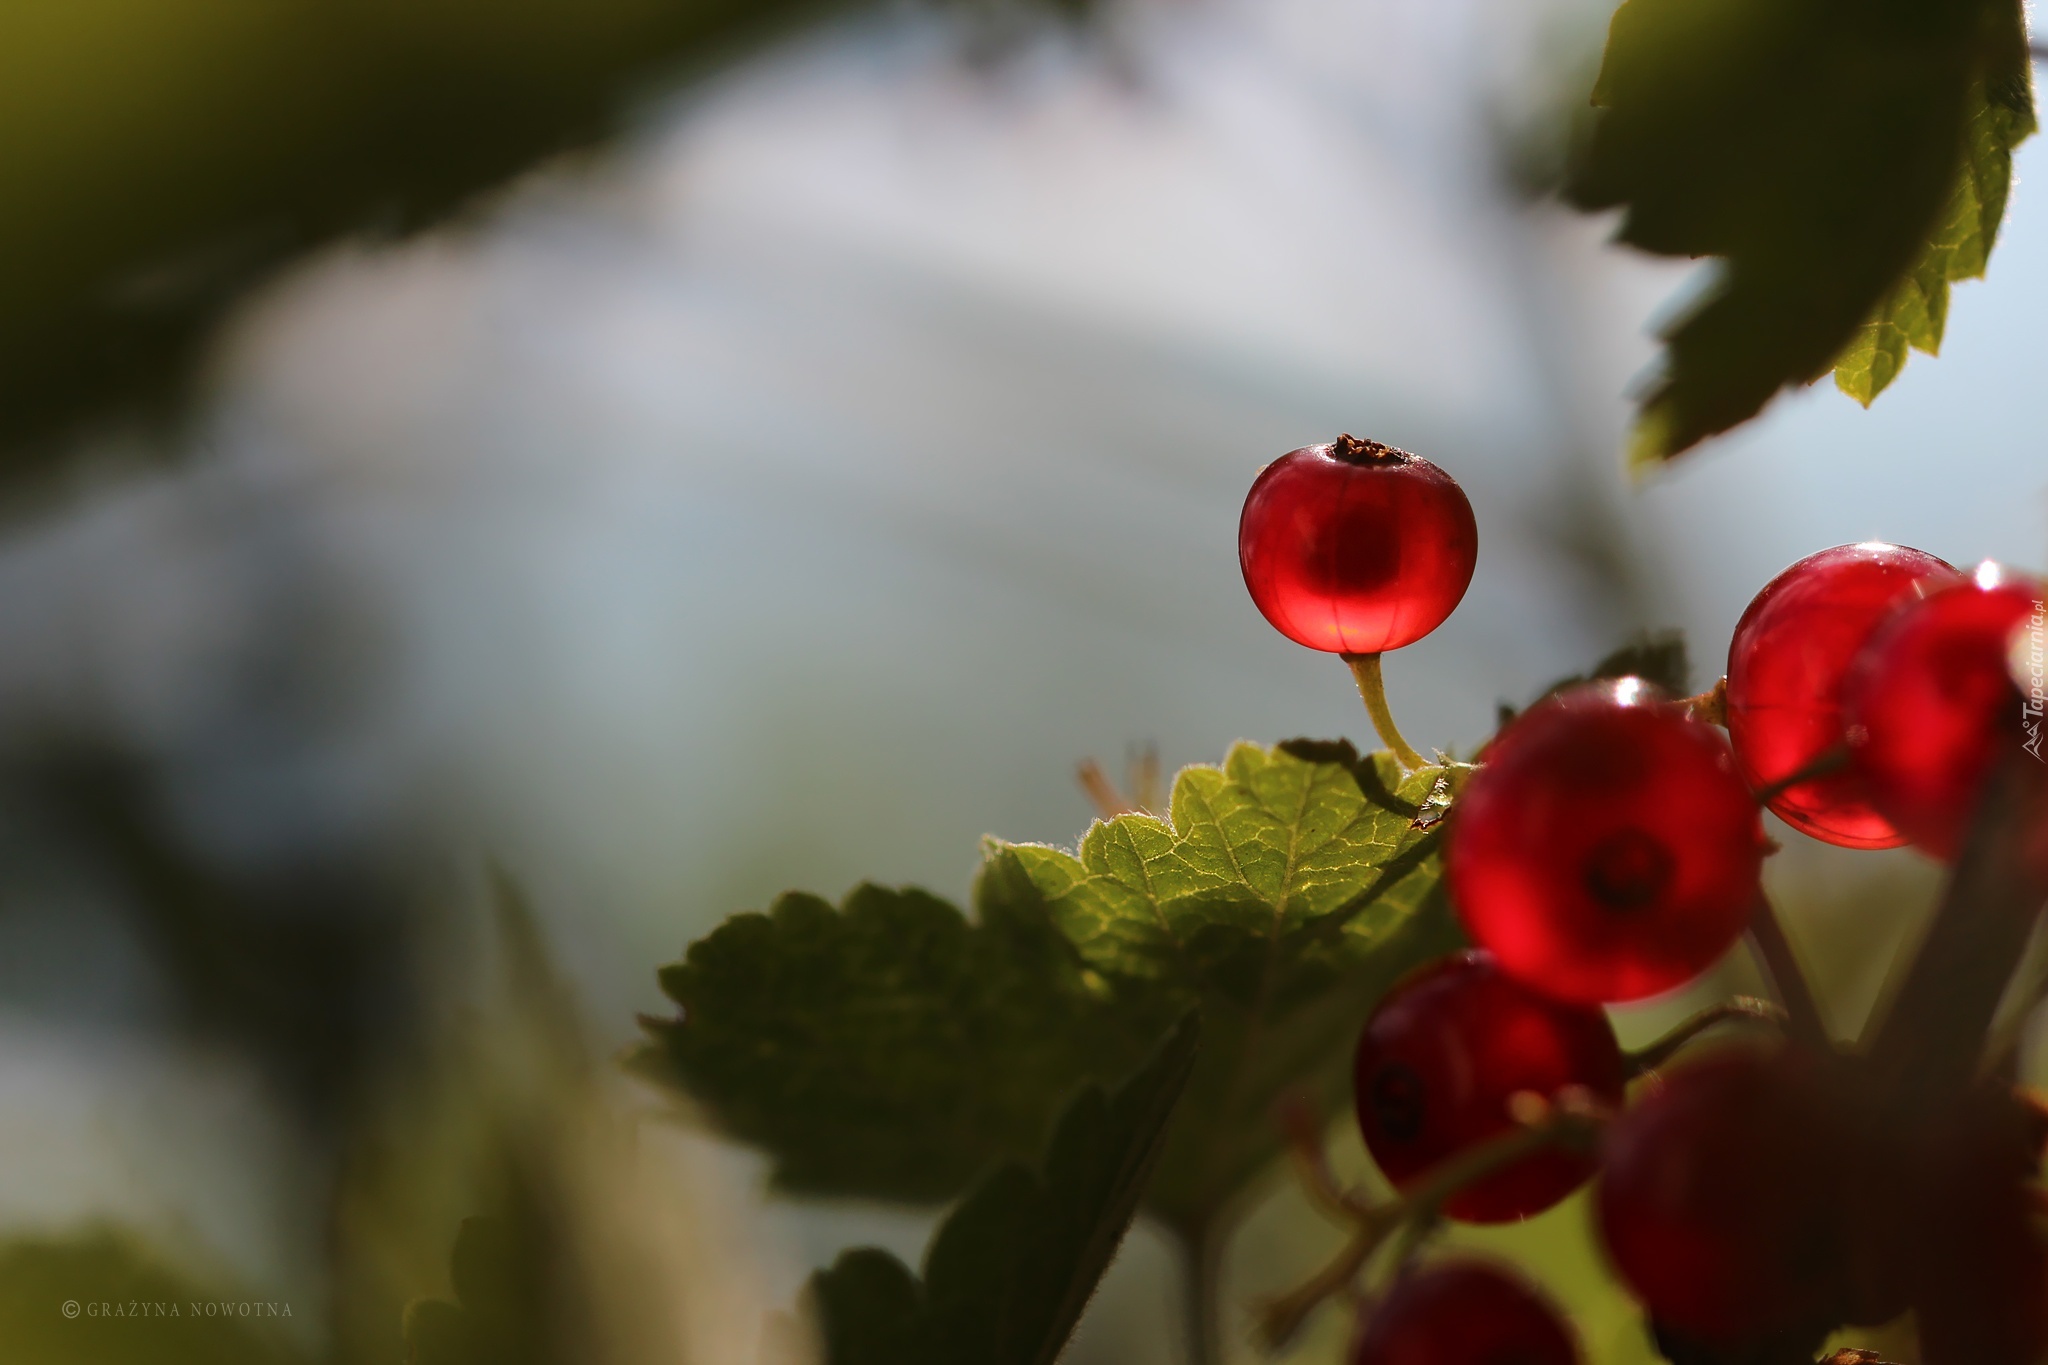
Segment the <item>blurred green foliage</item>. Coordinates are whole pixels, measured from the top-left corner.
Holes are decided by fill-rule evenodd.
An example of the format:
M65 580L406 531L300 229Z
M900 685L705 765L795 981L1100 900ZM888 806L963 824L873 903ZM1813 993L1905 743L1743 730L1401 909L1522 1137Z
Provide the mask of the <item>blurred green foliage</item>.
M546 156L610 132L633 91L743 51L750 41L860 0L515 0L482 9L469 0L191 0L173 7L136 0L21 0L0 20L0 296L0 474L59 457L79 423L173 405L192 377L206 329L243 290L298 253L341 236L401 233L437 221ZM1949 281L1981 274L2004 202L2011 148L2033 128L2029 67L2019 0L1893 0L1845 10L1830 0L1631 0L1618 11L1594 100L1602 109L1568 178L1567 197L1584 208L1627 207L1621 239L1659 254L1722 257L1725 273L1703 301L1669 329L1669 368L1647 395L1634 449L1639 460L1660 460L1755 414L1780 386L1811 381L1839 363L1842 387L1866 402L1896 374L1909 348L1939 346ZM1047 0L1046 9L1079 13L1082 0Z
M65 1238L26 1238L0 1244L0 1356L10 1365L301 1365L310 1358L296 1344L314 1324L305 1320L313 1305L273 1302L215 1284L202 1284L170 1268L137 1242L107 1229Z
M62 436L79 421L172 402L191 375L205 329L240 291L295 254L341 235L400 233L437 220L545 156L610 132L637 86L719 61L761 36L846 6L826 0L293 0L20 0L0 8L0 272L0 474L59 456Z
M1600 110L1567 178L1565 197L1583 209L1625 208L1618 239L1663 256L1721 258L1703 298L1666 328L1667 363L1643 399L1631 456L1639 464L1666 459L1753 416L1784 386L1813 382L1846 357L1845 387L1867 400L1895 373L1906 343L1934 345L1948 280L1979 272L2005 198L2010 146L2032 129L2031 74L2020 0L1880 0L1848 7L1834 0L1627 0L1615 14L1593 101Z
M544 1365L576 1354L570 1344L553 1341L550 1308L549 1240L538 1230L502 1216L477 1216L463 1220L449 1261L454 1300L422 1299L409 1306L404 1329L412 1365Z
M160 966L169 991L169 1022L192 1040L235 1049L254 1060L309 1132L333 1132L368 1079L417 1026L419 906L406 887L409 870L395 852L347 847L299 850L256 867L231 862L196 846L161 793L161 772L152 761L104 737L66 730L0 748L0 814L10 838L5 851L16 870L39 865L90 876L109 888L129 925ZM33 903L0 894L0 913L32 913Z

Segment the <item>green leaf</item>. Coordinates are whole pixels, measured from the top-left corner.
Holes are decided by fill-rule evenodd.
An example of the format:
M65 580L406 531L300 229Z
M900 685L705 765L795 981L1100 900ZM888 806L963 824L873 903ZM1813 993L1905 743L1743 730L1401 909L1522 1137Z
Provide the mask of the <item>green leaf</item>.
M636 1070L687 1090L732 1134L770 1152L776 1185L794 1192L923 1200L950 1198L998 1158L1029 1155L1075 1084L1127 1074L1163 1030L1192 1007L1202 1009L1208 1042L1147 1205L1186 1235L1195 1235L1279 1150L1271 1109L1281 1093L1304 1089L1328 1106L1341 1102L1349 1053L1366 1013L1395 976L1460 941L1439 893L1438 824L1464 768L1453 765L1404 774L1388 754L1361 758L1349 744L1296 741L1271 749L1240 743L1221 767L1191 766L1176 778L1168 821L1137 813L1094 825L1076 852L990 840L975 892L976 921L927 893L861 886L839 911L813 896L785 895L770 912L732 918L660 975L682 1018L642 1020L650 1039L631 1059Z
M1565 185L1567 199L1586 210L1625 207L1618 239L1657 254L1721 259L1704 297L1666 329L1667 362L1644 396L1630 456L1638 463L1657 463L1753 416L1782 388L1825 375L1944 229L1942 215L1964 170L1966 135L2009 146L2032 125L2019 0L1906 0L1844 8L1831 0L1627 0L1615 14L1594 98L1600 113ZM2003 162L1973 154L1969 163L1979 227L1957 238L1953 260L1965 266L1990 243L1980 224L2002 207ZM1902 299L1893 321L1928 334ZM2017 122L1972 118L1988 101ZM1872 339L1871 383L1886 363Z
M1075 1096L1060 1118L1040 1170L1010 1161L985 1177L940 1227L928 1248L921 1281L890 1254L870 1248L849 1252L811 1282L831 1365L1053 1365L1136 1213L1141 1193L1162 1150L1167 1123L1196 1063L1197 1018L1188 1016L1144 1067L1111 1095L1092 1084Z
M1091 974L1042 911L991 903L973 924L956 907L924 892L862 885L837 910L813 895L785 894L767 914L736 915L660 973L662 988L683 1009L680 1020L642 1020L651 1038L630 1060L642 1074L679 1084L708 1108L727 1131L772 1153L774 1184L790 1192L926 1201L946 1200L1001 1157L1035 1155L1060 1104L1081 1080L1121 1075L1137 1063L1173 1014L1151 1015L1149 1031L1133 1035L1129 1023L1145 1013L1115 1000L1106 983Z
M1904 367L1910 347L1937 355L1944 332L1951 281L1984 277L2010 189L2012 150L2037 129L2029 86L2024 33L2015 29L2004 48L2013 59L1981 73L1970 89L1965 159L1933 232L1919 260L1877 306L1834 366L1836 386L1867 407ZM2008 15L2016 26L2020 17L2016 10Z
M1296 741L1270 750L1240 742L1220 767L1190 767L1175 780L1170 821L1135 813L1093 826L1075 853L1036 845L993 844L979 903L1040 905L1096 972L1131 987L1201 1006L1207 1033L1204 1054L1147 1205L1186 1235L1197 1235L1280 1148L1272 1107L1285 1092L1306 1090L1327 1106L1340 1100L1350 1048L1368 1011L1396 976L1460 942L1440 895L1439 818L1465 768L1450 764L1405 774L1388 753L1360 758L1350 745Z
M199 1284L122 1234L104 1230L70 1238L24 1238L0 1244L0 1353L10 1365L292 1365L306 1358L293 1344L292 1331L316 1305L261 1298L247 1291Z

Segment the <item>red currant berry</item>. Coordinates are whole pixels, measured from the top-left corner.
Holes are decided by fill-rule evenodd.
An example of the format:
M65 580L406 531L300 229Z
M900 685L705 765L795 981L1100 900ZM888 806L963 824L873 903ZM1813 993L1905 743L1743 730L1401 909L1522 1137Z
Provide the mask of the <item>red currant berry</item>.
M1580 1086L1617 1109L1623 1101L1626 1064L1604 1012L1548 1000L1507 976L1484 953L1466 952L1431 964L1396 988L1378 1007L1360 1039L1355 1065L1355 1104L1364 1141L1381 1170L1395 1185L1406 1187L1446 1158L1513 1128L1507 1102L1516 1092L1531 1091L1548 1098L1567 1086ZM1526 1217L1555 1205L1594 1173L1591 1155L1556 1150L1531 1156L1461 1190L1444 1205L1446 1214L1465 1221L1491 1224Z
M1352 1365L1577 1365L1580 1359L1576 1341L1556 1311L1532 1288L1513 1275L1478 1261L1458 1260L1433 1265L1399 1281L1382 1300L1368 1308L1351 1358Z
M1841 703L1842 684L1860 648L1893 607L1962 580L1947 563L1919 550L1878 542L1833 547L1800 560L1776 576L1752 601L1733 632L1727 667L1727 726L1741 772L1753 790L1773 785L1811 765L1844 743L1846 726ZM1863 849L1890 847L1906 841L1870 804L1859 775L1847 769L1789 787L1770 801L1770 808L1798 830L1829 843Z
M1477 524L1459 484L1435 464L1407 452L1347 435L1333 443L1296 449L1263 469L1246 498L1239 529L1240 562L1254 603L1276 629L1309 648L1349 654L1373 654L1405 646L1434 630L1456 607L1471 580L1477 556Z
M1491 951L1504 971L1551 997L1583 1005L1632 1000L1662 992L1696 976L1725 952L1746 927L1757 899L1763 843L1759 810L1738 777L1722 733L1665 702L1641 679L1628 678L1576 687L1533 706L1498 735L1454 807L1448 834L1447 875L1451 896L1473 941Z
M1979 789L2000 752L2024 747L2032 736L2027 726L2039 720L2012 679L2008 661L2014 635L2030 624L2043 587L1987 562L1968 579L1901 608L1874 633L1851 669L1843 692L1852 757L1874 805L1907 838L1936 857L1954 859L1975 811Z
M1610 1128L1597 1195L1598 1226L1615 1267L1657 1321L1697 1341L1727 1345L1759 1340L1826 1320L1842 1297L1845 1242L1836 1123L1820 1097L1819 1068L1803 1053L1730 1049L1679 1069Z
M2009 1092L1977 1091L1937 1116L1912 1149L1910 1225L1897 1240L1905 1255L1925 1365L1977 1365L1981 1362L2038 1361L2048 1354L2048 1245L2037 1225L2029 1185L2039 1177L2044 1137L2040 1113L2018 1103Z

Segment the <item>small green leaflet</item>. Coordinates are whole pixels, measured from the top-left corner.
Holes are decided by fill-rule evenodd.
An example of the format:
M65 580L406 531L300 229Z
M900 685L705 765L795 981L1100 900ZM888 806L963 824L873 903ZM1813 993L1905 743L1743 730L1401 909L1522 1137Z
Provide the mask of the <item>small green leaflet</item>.
M1190 767L1175 780L1170 822L1140 813L1094 825L1075 854L1041 846L995 844L983 888L1022 901L1034 896L1094 970L1123 983L1141 983L1202 1008L1208 1042L1147 1206L1186 1235L1196 1234L1279 1149L1272 1108L1283 1094L1304 1089L1327 1107L1341 1098L1349 1049L1369 1009L1392 980L1420 961L1456 946L1458 937L1439 896L1438 821L1463 767L1428 767L1406 775L1388 753L1361 758L1349 745L1297 741L1271 750L1240 742L1220 768Z
M1569 201L1584 209L1626 208L1618 239L1662 256L1721 258L1701 300L1665 329L1665 366L1644 395L1630 455L1635 464L1655 464L1754 416L1782 387L1812 382L1844 360L1851 393L1875 392L1896 370L1904 342L1937 339L1947 280L1978 271L2004 198L2010 146L2033 125L2020 0L1911 0L1846 8L1830 0L1627 0L1615 14L1593 100L1600 112L1564 188Z
M829 1365L1053 1365L1130 1224L1162 1146L1162 1136L1196 1060L1197 1017L1188 1016L1142 1069L1111 1095L1093 1083L1080 1091L1062 1113L1039 1171L1013 1160L987 1175L941 1225L927 1251L922 1281L887 1252L869 1248L844 1253L833 1267L814 1276L810 1292L820 1320Z
M1984 277L2008 199L2013 149L2036 130L2023 33L2016 33L2011 48L2018 61L2008 69L1982 74L1971 88L1965 158L1946 205L1921 258L1866 320L1834 367L1836 386L1867 407L1904 367L1910 346L1937 355L1945 327L1951 281Z
M731 1133L770 1152L776 1184L793 1192L931 1201L953 1196L995 1162L1032 1153L1076 1084L1127 1075L1171 1022L1197 1007L1204 1014L1205 1048L1146 1204L1185 1235L1195 1234L1279 1149L1271 1108L1281 1093L1304 1090L1331 1108L1342 1102L1349 1051L1366 1014L1395 976L1459 942L1438 890L1438 823L1464 770L1455 764L1404 774L1387 754L1361 758L1349 745L1294 742L1271 749L1240 743L1221 767L1191 766L1176 778L1169 821L1138 813L1094 825L1076 851L991 841L975 891L975 920L925 892L859 888L841 910L811 896L785 896L768 915L735 916L660 977L682 1017L642 1021L650 1036L632 1060L641 1073L681 1087Z

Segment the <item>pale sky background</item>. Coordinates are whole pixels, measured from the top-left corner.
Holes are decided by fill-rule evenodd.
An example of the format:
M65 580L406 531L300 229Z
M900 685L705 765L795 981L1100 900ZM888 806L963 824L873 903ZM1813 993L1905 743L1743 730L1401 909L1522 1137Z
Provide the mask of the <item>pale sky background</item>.
M1343 669L1269 631L1245 597L1233 556L1236 513L1254 472L1282 451L1348 430L1415 448L1464 482L1482 528L1478 576L1451 622L1386 665L1395 711L1418 744L1470 746L1489 730L1494 706L1583 666L1635 625L1684 626L1705 683L1748 596L1791 559L1845 540L1892 538L1962 562L2048 562L2048 389L2029 373L2048 296L2048 208L2029 179L2044 144L2029 143L1990 281L1957 289L1942 358L1919 357L1869 414L1826 386L1781 400L1763 421L1632 487L1619 468L1627 386L1655 354L1644 331L1687 274L1604 246L1608 224L1514 201L1499 184L1500 135L1599 42L1598 6L1475 0L1152 0L1113 8L1102 42L1045 36L976 63L950 26L906 14L840 25L647 111L624 146L535 176L463 226L396 247L329 252L251 303L224 341L196 446L171 471L126 472L116 451L69 504L15 524L0 545L0 726L76 718L111 726L169 762L197 837L229 852L423 830L457 871L493 853L530 882L606 1036L660 1003L651 969L719 919L793 885L835 895L863 877L964 894L981 834L1070 841L1089 819L1072 764L1153 741L1170 766L1218 758L1231 739L1368 733ZM17 1004L0 1027L0 1223L50 1224L93 1211L181 1230L258 1277L293 1282L292 1213L264 1202L269 1120L246 1076ZM349 703L296 730L244 726L250 640L305 606L336 604ZM1637 572L1624 592L1566 549L1591 524ZM840 1225L813 1220L772 1232L794 1262L825 1250ZM1090 1326L1098 1359L1150 1359L1114 1326ZM110 952L107 972L146 998L146 975Z

